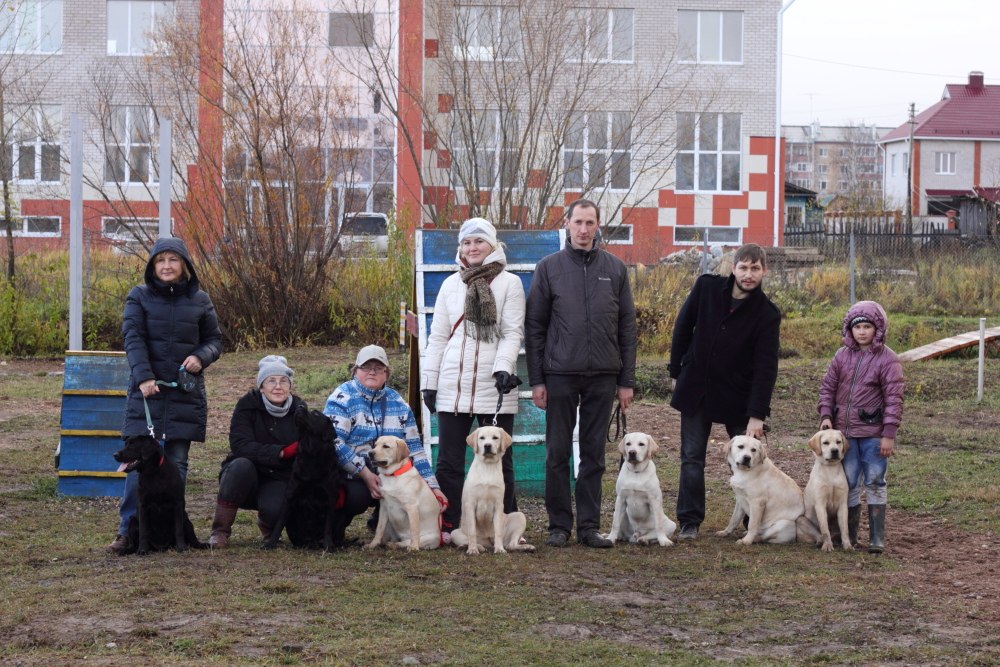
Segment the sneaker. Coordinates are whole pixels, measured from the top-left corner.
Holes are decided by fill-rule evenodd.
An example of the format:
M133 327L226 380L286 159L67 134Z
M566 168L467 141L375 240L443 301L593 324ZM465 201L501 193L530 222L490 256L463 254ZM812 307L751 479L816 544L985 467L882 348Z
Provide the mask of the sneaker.
M546 546L558 548L562 548L567 546L569 537L569 534L561 530L551 530L549 536L546 542Z
M125 535L120 534L116 536L115 540L106 547L106 552L117 555L123 555L127 545L127 540Z
M693 540L697 538L699 530L699 525L689 524L682 527L677 537L680 540Z
M579 543L590 548L613 548L613 541L603 537L596 531L591 531L585 533L578 538Z

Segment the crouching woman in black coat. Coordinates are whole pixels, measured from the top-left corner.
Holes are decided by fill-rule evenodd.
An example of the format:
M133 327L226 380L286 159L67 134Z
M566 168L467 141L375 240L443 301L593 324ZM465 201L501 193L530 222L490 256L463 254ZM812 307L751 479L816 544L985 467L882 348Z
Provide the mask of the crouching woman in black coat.
M256 386L239 400L232 416L229 436L231 452L222 464L219 488L210 541L212 548L227 548L233 524L239 508L257 510L257 523L264 540L268 538L280 512L300 440L300 430L295 421L295 412L306 403L292 393L292 380L294 373L283 356L269 355L260 360Z

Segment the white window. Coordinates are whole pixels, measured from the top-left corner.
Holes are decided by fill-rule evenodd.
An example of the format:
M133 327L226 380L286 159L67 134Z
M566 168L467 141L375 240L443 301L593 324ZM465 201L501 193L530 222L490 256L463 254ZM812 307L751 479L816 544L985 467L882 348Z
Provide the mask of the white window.
M61 218L56 216L26 216L14 218L14 224L13 235L23 237L59 237L61 234Z
M955 174L955 160L956 156L955 152L935 152L935 174Z
M518 175L516 153L505 145L505 138L515 141L519 133L517 115L492 110L468 111L456 111L452 119L451 150L451 177L453 186L462 189L476 187L489 190L499 187L504 188L516 187Z
M134 242L144 239L149 240L156 239L159 234L159 223L157 218L133 218L103 217L102 222L102 236L112 241L125 242ZM170 227L173 228L173 220Z
M890 156L890 176L897 176L897 159L899 156L895 154Z
M454 36L455 41L453 52L456 58L471 60L517 60L521 58L521 44L520 13L517 7L485 6L458 6L456 10L456 28Z
M846 191L848 188L848 182L844 180L838 180L837 183L837 190L840 191Z
M840 148L839 151L839 155L842 159L849 156L849 152L847 148Z
M740 190L741 177L741 116L737 113L698 113L682 112L677 115L678 153L676 171L676 189L681 190L736 192Z
M389 213L393 206L395 163L393 156L393 124L384 120L370 123L365 119L355 119L365 123L361 129L365 137L362 148L355 150L351 159L344 165L330 164L337 173L335 179L338 200L336 208L344 214L355 212L368 212ZM353 119L345 119L349 124Z
M569 10L570 28L572 32L571 43L573 49L578 49L572 56L572 60L592 62L632 62L634 58L634 10L630 8L574 8Z
M828 173L829 169L829 165L818 165L818 173L824 174Z
M741 228L714 226L707 227L687 226L676 226L674 230L674 242L678 245L703 245L706 241L710 245L741 245Z
M794 149L794 153L796 157L800 158L804 158L808 155L808 151L806 146L801 145L797 145Z
M158 131L158 124L155 119L153 109L145 106L117 106L111 108L110 125L106 142L105 183L154 183L158 180L155 171L155 141Z
M795 185L804 188L811 188L811 179L795 179L793 182Z
M874 157L876 153L876 150L874 146L862 146L861 149L861 157Z
M602 235L602 242L606 244L633 245L633 226L628 224L608 224L603 228Z
M743 13L735 11L702 11L680 10L678 14L678 46L680 61L707 63L742 63L742 49Z
M8 167L6 175L7 179L28 183L59 182L61 173L61 167L59 135L60 121L60 107L56 105L43 105L39 107L11 107L5 120L11 124L4 128L4 136L10 138L10 142L4 144L5 163Z
M329 16L329 47L364 47L372 45L374 33L374 15L370 13L359 13L331 12Z
M12 53L55 53L61 51L62 41L62 32L63 0L0 0L0 52Z
M811 172L811 164L803 162L800 162L795 164L795 171L802 172Z
M135 55L151 53L153 46L152 36L159 32L166 23L174 19L176 2L163 0L107 0L107 54L112 55Z
M828 181L824 180L819 181L819 188L821 192L825 192L828 188Z
M829 154L829 149L825 148L820 148L819 151L819 156L822 157L827 157Z
M623 190L631 188L631 117L628 112L590 112L573 114L564 137L564 188L570 190L587 190L606 187Z
M840 165L839 167L839 171L840 175L849 175L850 171L849 166L847 165Z

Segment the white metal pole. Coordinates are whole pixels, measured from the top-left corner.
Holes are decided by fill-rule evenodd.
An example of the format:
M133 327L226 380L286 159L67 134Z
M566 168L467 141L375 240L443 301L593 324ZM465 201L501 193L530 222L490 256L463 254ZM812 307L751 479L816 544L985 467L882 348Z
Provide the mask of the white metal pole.
M979 346L978 369L978 379L977 402L982 402L984 391L984 378L985 356L985 342L986 318L980 318L979 323Z
M778 11L777 22L776 49L775 112L774 180L774 213L772 246L778 247L780 225L782 214L780 203L784 179L780 168L781 162L781 114L782 92L782 54L783 14L797 0L790 0Z
M82 122L79 113L71 113L70 168L70 253L69 300L69 350L83 350L82 329L82 257L83 251L82 214Z
M172 174L171 160L172 146L172 128L170 119L160 120L159 145L159 211L158 232L159 238L167 238L172 236L171 224L171 208Z

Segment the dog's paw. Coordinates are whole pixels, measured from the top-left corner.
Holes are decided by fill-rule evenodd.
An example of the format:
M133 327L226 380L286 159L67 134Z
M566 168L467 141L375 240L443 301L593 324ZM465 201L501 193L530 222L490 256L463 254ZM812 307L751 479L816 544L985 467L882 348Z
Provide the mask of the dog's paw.
M729 536L732 532L733 531L727 530L720 530L714 534L718 537L725 537Z
M843 546L844 547L842 547L844 551L853 551L855 550L851 543L848 541L844 541Z
M364 544L362 548L365 550L372 550L378 547L380 543L373 541L368 543Z
M832 552L833 548L832 541L826 539L821 545L821 550L825 552Z
M496 554L506 554L507 552L505 548L501 545L497 545L494 549L493 553Z
M738 542L737 543L742 545L745 546L750 546L753 544L753 540L748 536L746 536L736 541Z
M664 547L669 547L674 546L674 542L667 538L663 536L658 542L659 546Z
M147 548L140 548L136 550L136 555L141 556L145 556L149 554L149 549Z
M177 552L184 552L189 550L189 546L186 544L179 544L175 546L175 548Z

